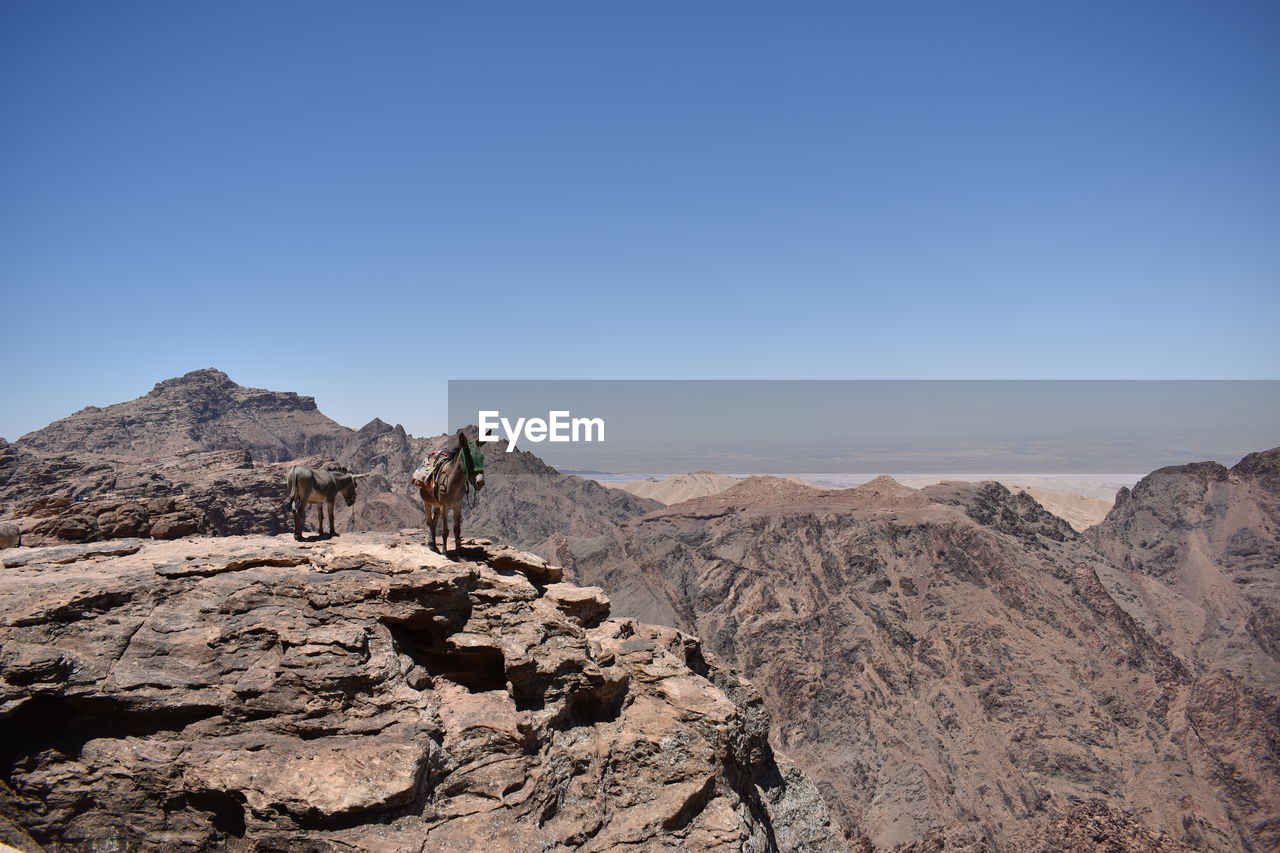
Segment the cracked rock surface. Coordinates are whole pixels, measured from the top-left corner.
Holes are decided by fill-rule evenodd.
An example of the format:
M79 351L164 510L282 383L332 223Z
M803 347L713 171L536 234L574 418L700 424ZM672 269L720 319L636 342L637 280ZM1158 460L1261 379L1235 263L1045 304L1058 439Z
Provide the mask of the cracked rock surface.
M698 640L675 630L611 617L604 592L562 584L559 569L534 556L473 539L457 561L432 553L415 534L365 533L300 544L285 535L119 541L110 548L81 546L9 550L0 583L0 840L21 850L494 850L848 850L811 783L769 749L769 720L756 689L704 653Z

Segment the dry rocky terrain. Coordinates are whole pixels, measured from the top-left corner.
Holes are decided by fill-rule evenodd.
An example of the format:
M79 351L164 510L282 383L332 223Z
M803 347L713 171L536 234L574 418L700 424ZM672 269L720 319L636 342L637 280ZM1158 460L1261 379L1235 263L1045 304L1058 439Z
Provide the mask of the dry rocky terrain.
M1053 851L1280 851L1280 449L1250 455L1232 468L1205 462L1158 470L1121 493L1101 523L1084 524L1100 508L1055 505L1053 496L993 483L945 482L914 490L885 477L852 489L826 489L790 479L751 477L714 490L709 479L670 506L556 471L528 452L486 451L487 488L466 512L465 535L487 535L563 564L475 540L457 563L424 551L411 472L425 454L455 437L418 438L378 419L355 431L326 419L307 396L241 388L213 369L162 382L140 400L80 412L0 449L0 769L8 843L29 849L435 850L596 849L854 850L860 853L1046 853ZM284 473L294 460L365 472L353 510L339 504L338 539L297 544L285 535Z
M534 556L472 540L460 562L429 552L418 534L370 533L299 545L288 536L198 537L169 542L132 539L5 551L0 589L0 840L20 850L445 851L610 850L835 851L848 849L811 782L771 752L768 717L754 688L705 654L698 640L673 629L612 617L603 591L561 583L559 570Z
M1280 850L1280 740L1277 736L1276 573L1277 450L1247 458L1234 468L1194 465L1160 471L1139 483L1086 539L1031 498L995 484L945 483L913 491L885 477L854 489L815 491L770 478L751 478L723 491L625 522L611 535L565 540L558 555L580 581L609 589L617 612L687 630L759 684L775 719L775 742L815 778L840 819L878 849L1033 850L1070 810L1095 806L1145 836L1203 851Z

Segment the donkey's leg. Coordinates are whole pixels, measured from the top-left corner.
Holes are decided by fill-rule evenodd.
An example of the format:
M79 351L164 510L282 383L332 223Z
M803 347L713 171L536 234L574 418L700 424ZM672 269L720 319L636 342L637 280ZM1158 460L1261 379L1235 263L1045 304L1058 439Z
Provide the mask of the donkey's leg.
M427 510L428 514L430 530L430 541L429 546L431 550L439 552L436 542L436 532L437 526L438 508L434 506L429 506Z
M424 516L424 533L431 527L431 510L427 500L427 496L425 488L419 487L419 493L423 502Z
M462 511L461 504L453 509L454 515L455 549L460 557L462 553L461 542L461 523Z
M442 527L442 544L443 552L447 557L448 553L449 526L448 513L448 505L446 504L440 507L438 511L441 519Z
M329 520L330 536L335 537L339 535L336 533L335 518L336 494L335 497L327 501Z
M303 517L304 513L305 503L299 498L292 508L293 523L295 540L302 540L302 529L304 521Z

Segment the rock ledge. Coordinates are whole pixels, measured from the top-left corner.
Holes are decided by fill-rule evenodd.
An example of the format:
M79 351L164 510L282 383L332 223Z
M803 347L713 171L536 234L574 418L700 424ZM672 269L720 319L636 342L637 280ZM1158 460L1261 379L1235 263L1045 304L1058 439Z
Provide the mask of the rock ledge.
M419 535L382 533L297 544L284 535L112 543L116 547L17 549L0 572L0 840L23 850L162 848L168 850L584 850L637 849L834 851L848 849L810 782L773 756L760 697L751 686L704 655L699 640L674 630L610 617L604 592L563 584L559 569L534 556L471 539L457 563L429 551Z

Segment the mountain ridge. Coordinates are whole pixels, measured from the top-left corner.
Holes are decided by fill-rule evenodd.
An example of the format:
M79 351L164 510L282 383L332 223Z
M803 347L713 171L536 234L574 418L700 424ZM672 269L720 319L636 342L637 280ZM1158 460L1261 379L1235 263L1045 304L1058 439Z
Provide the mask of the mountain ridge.
M996 483L946 482L914 491L885 478L852 490L804 492L765 480L738 486L760 500L737 500L728 492L672 506L624 523L610 537L564 542L558 557L580 581L610 589L617 612L686 629L758 684L775 719L775 741L813 776L839 818L878 850L948 838L942 850L1035 850L1033 836L1050 826L1055 805L1082 809L1095 799L1169 843L1212 852L1276 848L1280 811L1274 665L1265 640L1275 628L1275 590L1263 577L1246 586L1258 599L1231 611L1240 623L1221 639L1199 640L1200 622L1185 619L1219 599L1196 602L1123 556L1165 547L1126 539L1122 531L1149 540L1155 521L1137 530L1126 512L1159 519L1169 537L1189 528L1187 514L1216 519L1217 539L1238 550L1239 573L1256 575L1276 544L1273 517L1249 507L1274 507L1275 498L1254 488L1272 481L1276 450L1252 455L1238 474L1198 463L1154 473L1115 505L1106 522L1084 536L1032 499ZM1204 491L1245 488L1236 506ZM1231 525L1249 520L1251 539ZM1232 646L1256 635L1250 651Z

